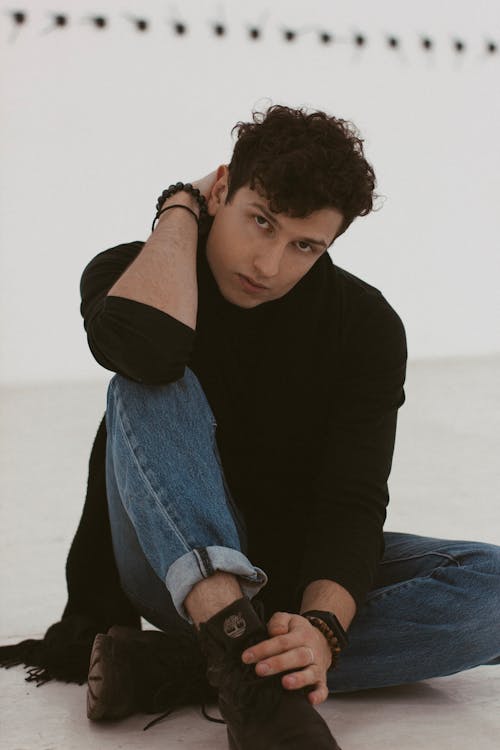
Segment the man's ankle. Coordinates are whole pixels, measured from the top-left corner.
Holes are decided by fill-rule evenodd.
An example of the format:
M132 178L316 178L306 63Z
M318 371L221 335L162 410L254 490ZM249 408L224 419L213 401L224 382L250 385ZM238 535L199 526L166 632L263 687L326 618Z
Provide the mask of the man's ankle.
M184 601L185 608L198 630L200 622L205 622L220 611L243 596L239 582L236 576L222 571L216 571L214 574L198 582L192 589Z

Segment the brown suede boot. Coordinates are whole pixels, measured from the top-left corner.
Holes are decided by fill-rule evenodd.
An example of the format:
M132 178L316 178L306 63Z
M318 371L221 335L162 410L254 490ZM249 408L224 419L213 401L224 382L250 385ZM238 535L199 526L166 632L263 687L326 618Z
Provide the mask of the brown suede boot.
M150 630L142 631L114 624L105 635L101 633L95 636L89 665L87 699L87 717L94 721L121 719L135 713L154 713L166 711L162 716L147 725L151 726L179 706L202 703L216 699L217 692L208 684L206 677L206 660L200 649L199 644L193 631L167 633L162 631Z
M242 662L241 655L246 648L269 638L261 602L257 600L254 607L248 597L244 596L219 612L207 621L200 624L199 637L201 648L207 657L207 678L210 684L218 690L218 703L221 714L227 725L227 732L230 750L340 750L326 723L315 708L308 702L306 689L286 691L281 684L281 678L285 672L268 677L261 677L256 674L254 665L247 665Z

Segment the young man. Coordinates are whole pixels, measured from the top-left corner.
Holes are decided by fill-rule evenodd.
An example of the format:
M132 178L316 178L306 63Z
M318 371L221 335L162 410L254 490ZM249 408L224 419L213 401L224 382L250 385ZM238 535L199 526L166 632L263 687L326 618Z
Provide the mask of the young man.
M406 340L403 324L380 291L332 263L328 249L355 218L371 211L375 179L353 125L320 112L307 113L276 105L254 123L242 123L231 161L192 185L172 185L157 203L157 223L147 241L120 245L98 254L86 267L81 278L82 314L90 348L98 363L116 373L109 384L106 411L92 448L86 504L67 564L69 599L61 621L46 633L44 654L21 657L50 676L78 679L93 642L88 673L87 713L90 719L118 718L137 710L156 711L211 695L217 697L231 749L339 747L315 707L332 693L401 684L500 661L495 627L500 598L498 546L383 531L398 409L405 401ZM140 632L140 614L161 631ZM57 640L58 658L47 648Z

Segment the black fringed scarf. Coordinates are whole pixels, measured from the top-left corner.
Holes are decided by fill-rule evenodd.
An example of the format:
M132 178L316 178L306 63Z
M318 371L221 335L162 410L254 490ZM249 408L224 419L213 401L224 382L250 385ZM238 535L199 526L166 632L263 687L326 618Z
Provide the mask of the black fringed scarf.
M39 686L52 679L83 684L87 678L91 649L96 633L106 633L113 623L125 625L141 629L140 617L122 591L112 550L111 534L106 499L105 474L102 456L106 446L106 428L104 416L95 437L90 457L86 497L83 512L67 558L66 573L68 600L60 621L50 626L41 640L28 639L14 645L0 647L0 665L7 668L21 663L30 668L27 681L36 681Z

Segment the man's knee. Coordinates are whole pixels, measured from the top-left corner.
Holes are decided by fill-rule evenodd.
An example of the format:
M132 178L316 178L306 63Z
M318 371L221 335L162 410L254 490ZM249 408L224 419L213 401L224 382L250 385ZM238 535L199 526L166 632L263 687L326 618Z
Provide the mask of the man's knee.
M462 566L471 567L478 572L496 577L500 592L500 546L491 543L481 542L471 542L467 550L459 559Z
M130 420L138 419L140 424L146 422L148 417L152 422L157 421L163 425L178 422L186 426L199 427L203 417L203 423L209 426L211 432L216 425L216 421L207 399L195 374L186 366L184 377L170 383L155 385L140 383L118 373L115 374L108 385L107 396L107 409L111 412L118 403L125 409Z

